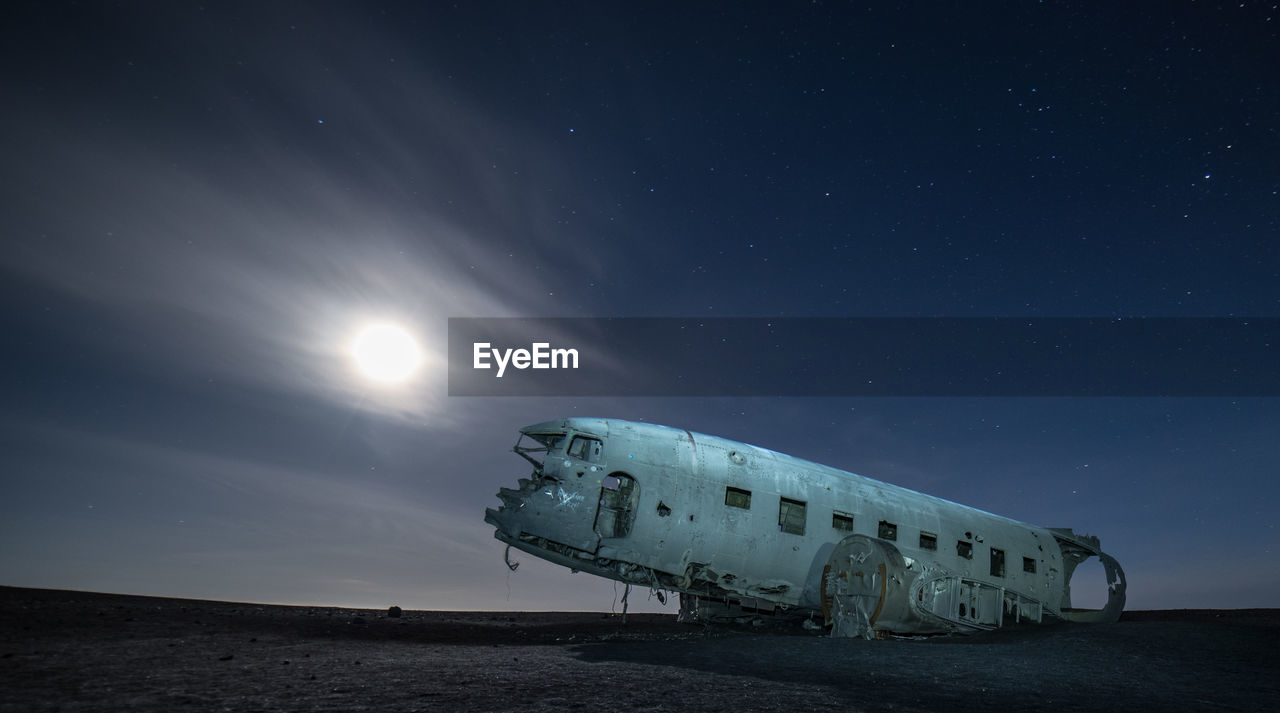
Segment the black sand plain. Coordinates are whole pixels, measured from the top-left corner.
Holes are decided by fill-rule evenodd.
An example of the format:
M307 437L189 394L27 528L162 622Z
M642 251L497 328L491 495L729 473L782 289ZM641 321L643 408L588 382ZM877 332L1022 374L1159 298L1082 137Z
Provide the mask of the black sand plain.
M0 711L553 711L576 710L647 711L1147 711L1280 711L1280 609L1129 611L1118 624L1097 626L1058 624L1005 630L979 635L872 641L834 640L791 626L782 629L678 624L669 615L633 614L625 625L613 614L406 611L397 619L384 610L273 606L0 587Z

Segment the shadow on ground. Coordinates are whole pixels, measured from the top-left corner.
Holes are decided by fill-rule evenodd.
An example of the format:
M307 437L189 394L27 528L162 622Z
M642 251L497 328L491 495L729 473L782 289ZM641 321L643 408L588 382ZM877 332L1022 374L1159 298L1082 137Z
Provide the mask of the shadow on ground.
M1238 612L1138 612L1113 625L1048 625L974 635L915 640L874 641L785 636L752 636L686 641L643 641L581 645L572 650L579 660L678 667L724 676L746 677L779 683L830 686L855 704L871 709L916 708L930 710L1001 710L1115 710L1124 707L1151 710L1273 710L1279 693L1274 643L1280 630L1280 615L1273 609Z

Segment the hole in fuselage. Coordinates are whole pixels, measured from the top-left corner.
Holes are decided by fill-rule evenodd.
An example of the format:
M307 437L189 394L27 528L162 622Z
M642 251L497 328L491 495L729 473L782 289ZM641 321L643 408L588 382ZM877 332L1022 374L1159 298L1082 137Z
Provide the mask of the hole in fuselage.
M1108 584L1104 567L1097 557L1091 557L1075 567L1069 583L1071 598L1071 608L1076 609L1101 609L1105 607L1108 601Z

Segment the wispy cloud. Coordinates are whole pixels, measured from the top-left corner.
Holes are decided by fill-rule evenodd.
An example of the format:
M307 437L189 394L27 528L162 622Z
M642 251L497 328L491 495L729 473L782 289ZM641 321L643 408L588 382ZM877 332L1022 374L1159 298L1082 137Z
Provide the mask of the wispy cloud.
M169 371L182 370L257 386L323 396L336 404L428 416L436 412L443 393L445 318L552 312L555 279L542 265L573 266L584 276L599 270L585 251L549 252L563 236L552 231L555 197L528 188L531 174L553 192L572 182L550 147L518 122L473 105L427 65L383 35L364 36L349 27L332 39L381 48L370 56L334 67L317 41L279 58L273 45L249 45L222 71L192 76L189 86L173 95L144 97L85 131L87 115L100 110L95 87L84 87L81 100L52 106L32 97L8 127L19 140L4 169L19 206L5 217L7 244L0 267L75 297L125 337L114 342L122 356ZM374 390L352 377L346 352L358 326L370 320L401 321L423 341L428 357L425 378L412 389ZM191 33L214 43L216 34Z

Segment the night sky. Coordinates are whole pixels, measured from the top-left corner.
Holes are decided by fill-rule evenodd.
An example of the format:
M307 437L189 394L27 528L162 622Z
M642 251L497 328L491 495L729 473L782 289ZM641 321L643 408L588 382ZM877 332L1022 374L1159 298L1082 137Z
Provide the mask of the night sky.
M412 608L610 610L622 587L516 554L524 566L510 574L482 511L529 469L510 449L522 425L576 414L644 420L742 440L1033 523L1096 534L1129 574L1129 608L1280 607L1280 398L449 398L443 356L448 317L1232 317L1280 317L1280 7L1251 2L774 4L725 12L648 4L120 3L25 2L7 9L0 45L4 82L0 374L0 584L265 602ZM426 361L408 384L373 383L355 371L348 350L361 325L380 320L399 323L421 342Z

